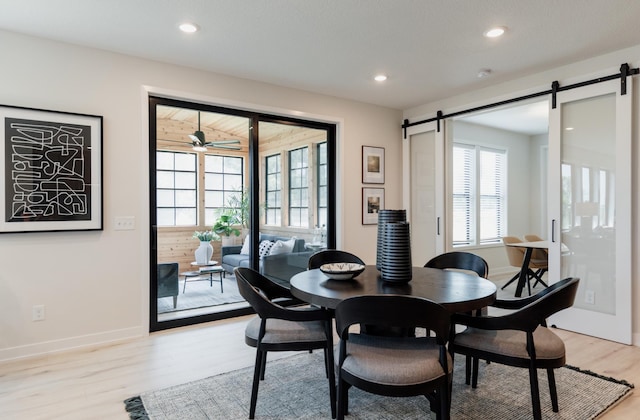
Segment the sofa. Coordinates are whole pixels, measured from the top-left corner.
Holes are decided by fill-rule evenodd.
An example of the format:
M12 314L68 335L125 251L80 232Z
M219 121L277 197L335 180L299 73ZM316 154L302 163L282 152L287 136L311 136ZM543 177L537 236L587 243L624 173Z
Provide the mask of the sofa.
M313 251L305 250L305 243L304 239L295 238L293 248L290 252L273 255L265 255L260 258L260 272L277 283L289 288L289 279L294 275L307 269L307 262ZM221 265L224 269L226 273L233 273L234 267L249 267L249 255L240 253L243 245L221 246ZM286 242L292 239L291 237L285 237L260 233L259 242L268 241L273 243L280 241Z

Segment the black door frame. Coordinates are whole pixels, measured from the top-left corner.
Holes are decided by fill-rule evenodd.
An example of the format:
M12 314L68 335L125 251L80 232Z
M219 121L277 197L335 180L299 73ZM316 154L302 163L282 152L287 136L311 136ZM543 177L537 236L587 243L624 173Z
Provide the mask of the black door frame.
M164 105L245 117L249 119L249 185L259 185L260 181L258 147L259 139L258 122L267 122L299 126L327 131L328 187L327 208L327 248L336 248L337 180L337 144L336 140L337 124L327 123L224 107L162 97L150 94L148 103L149 125L149 209L150 230L149 245L150 250L149 267L150 280L149 327L150 332L241 316L254 313L251 307L244 308L159 322L157 318L157 235L156 162L157 105ZM260 219L259 196L260 188L251 188L251 205L250 232L258 232ZM258 235L251 234L250 265L255 268L259 267L258 248Z

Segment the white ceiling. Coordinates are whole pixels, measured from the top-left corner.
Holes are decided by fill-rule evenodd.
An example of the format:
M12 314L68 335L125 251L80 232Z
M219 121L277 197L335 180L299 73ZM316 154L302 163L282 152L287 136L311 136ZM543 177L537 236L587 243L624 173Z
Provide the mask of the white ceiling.
M637 23L640 16L640 1L632 0L455 0L179 0L0 0L0 29L22 33L240 77L400 109L404 109L638 44ZM493 24L510 28L501 39L486 39L481 34ZM191 35L180 33L176 26L186 20L197 22L202 30ZM380 71L390 77L384 84L374 82L371 77ZM491 76L479 79L476 75L481 68L492 68Z

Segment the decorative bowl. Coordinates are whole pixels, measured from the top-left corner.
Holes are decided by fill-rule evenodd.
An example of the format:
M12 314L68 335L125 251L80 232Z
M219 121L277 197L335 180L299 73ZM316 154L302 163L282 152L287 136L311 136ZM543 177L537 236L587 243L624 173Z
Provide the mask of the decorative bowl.
M364 271L365 267L364 265L356 263L330 263L328 264L323 264L320 268L321 271L330 278L336 280L347 280L351 279L355 277Z

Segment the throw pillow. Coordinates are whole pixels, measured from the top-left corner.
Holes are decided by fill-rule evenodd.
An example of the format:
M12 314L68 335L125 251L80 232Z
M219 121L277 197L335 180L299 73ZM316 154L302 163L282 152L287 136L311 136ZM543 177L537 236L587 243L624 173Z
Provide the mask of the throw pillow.
M266 240L265 240L260 243L259 248L259 257L261 258L269 255L270 251L274 244L273 242Z
M240 252L241 255L249 255L249 248L250 246L249 235L247 235L244 241L242 248Z
M276 241L270 251L270 255L287 254L292 252L295 245L296 238L294 237L289 240L285 241L279 240Z

